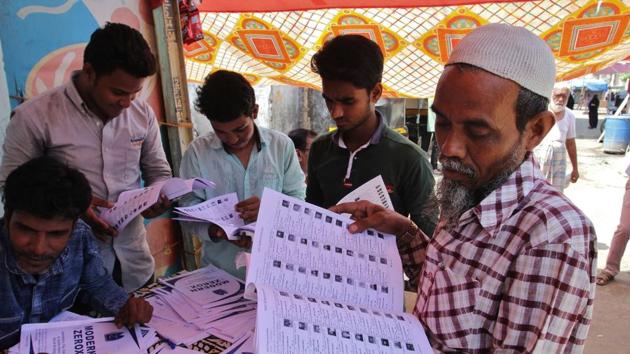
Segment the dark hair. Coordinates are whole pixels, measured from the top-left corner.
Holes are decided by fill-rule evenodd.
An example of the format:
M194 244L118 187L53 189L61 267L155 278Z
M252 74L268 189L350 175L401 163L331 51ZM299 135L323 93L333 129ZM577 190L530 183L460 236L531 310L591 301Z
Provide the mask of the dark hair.
M58 217L76 220L89 207L92 192L89 183L83 174L79 171L63 164L51 157L43 156L31 160L23 164L10 173L6 180L4 189L5 217L10 217L14 211L25 212L46 219L50 219Z
M311 130L302 128L298 128L293 130L288 133L288 135L293 142L296 149L302 150L306 149L307 138L309 137L313 138L317 136L317 133Z
M93 32L87 45L84 52L84 63L89 63L94 69L97 76L106 75L111 73L117 69L121 69L127 73L138 78L144 78L154 74L156 71L156 60L147 43L140 32L124 24L108 22L103 28L100 28Z
M334 38L326 43L311 59L311 67L312 71L320 75L322 79L331 80L337 80L350 82L356 87L365 89L369 91L373 89L375 85L381 82L382 78L384 58L380 47L373 41L361 35L342 35Z
M548 110L549 99L533 92L519 85L519 92L517 98L515 107L516 117L516 125L519 132L523 133L526 125L533 117L540 113Z
M244 115L251 117L256 104L254 90L248 81L239 73L223 70L219 70L207 76L203 85L197 89L197 99L195 102L196 109L211 121L228 122L236 119Z
M549 99L533 92L523 87L515 82L518 86L519 90L515 105L516 125L519 132L523 134L526 124L534 117L540 113L548 110ZM496 76L497 75L473 65L465 63L457 63L453 64L463 71L467 70L470 71L484 71Z

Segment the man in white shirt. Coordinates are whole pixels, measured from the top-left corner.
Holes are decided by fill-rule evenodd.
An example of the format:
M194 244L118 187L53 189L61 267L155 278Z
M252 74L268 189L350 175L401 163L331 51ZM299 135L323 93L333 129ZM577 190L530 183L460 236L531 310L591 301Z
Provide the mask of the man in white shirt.
M544 175L548 182L562 192L568 185L569 181L575 183L579 177L576 142L575 116L572 110L566 107L570 91L568 87L555 87L553 90L550 105L550 109L554 114L556 123L545 137L543 141L534 151L537 160ZM567 153L571 162L572 171L569 177L567 174L566 157Z
M117 282L129 293L151 281L154 271L154 260L148 246L143 219L139 216L131 221L125 228L117 232L97 215L96 207L111 207L121 192L141 187L141 178L147 186L171 177L171 170L162 147L157 119L149 105L135 98L142 89L145 79L156 72L156 61L146 41L138 31L123 24L109 23L93 32L84 53L84 63L82 69L74 73L69 83L32 98L15 109L7 129L0 175L0 186L4 186L7 176L24 162L43 155L50 156L81 171L89 181L93 194L91 206L82 218L90 225L95 235L105 267ZM163 199L142 215L146 217L153 217L163 213L169 202Z

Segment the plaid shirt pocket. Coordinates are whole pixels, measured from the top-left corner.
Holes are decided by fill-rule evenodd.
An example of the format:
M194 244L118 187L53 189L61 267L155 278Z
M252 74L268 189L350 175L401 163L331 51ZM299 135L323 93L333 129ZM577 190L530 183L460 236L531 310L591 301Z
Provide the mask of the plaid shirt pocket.
M435 271L427 270L424 276L433 281L426 294L431 294L431 301L425 302L420 316L433 333L438 334L439 341L449 348L456 349L473 348L479 343L475 343L478 333L483 327L483 318L477 314L476 309L479 300L479 293L481 289L480 282L476 278L462 276L457 274L441 262L431 267Z

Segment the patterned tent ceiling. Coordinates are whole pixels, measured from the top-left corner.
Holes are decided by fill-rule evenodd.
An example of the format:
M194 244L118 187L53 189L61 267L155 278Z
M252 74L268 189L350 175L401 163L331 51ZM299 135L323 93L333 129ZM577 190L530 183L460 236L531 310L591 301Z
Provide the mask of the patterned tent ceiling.
M630 55L630 7L618 0L593 0L573 1L558 0L552 1L487 3L459 6L448 6L412 8L329 9L298 11L243 13L225 12L203 12L201 16L205 39L185 46L187 78L192 82L201 82L209 72L225 69L241 72L254 84L283 84L320 89L320 78L310 70L310 58L330 36L347 33L363 34L378 43L385 54L384 84L386 97L428 97L432 95L443 66L452 49L463 36L475 27L488 23L508 23L529 29L547 42L556 56L557 64L557 81L568 80L601 70Z
M337 8L405 8L439 6L448 6L467 5L480 3L501 2L512 2L509 0L500 0L496 1L486 0L287 0L260 0L254 1L236 2L232 0L214 0L210 1L202 1L198 8L202 11L209 12L267 12L309 10ZM532 1L530 0L519 0L522 1Z

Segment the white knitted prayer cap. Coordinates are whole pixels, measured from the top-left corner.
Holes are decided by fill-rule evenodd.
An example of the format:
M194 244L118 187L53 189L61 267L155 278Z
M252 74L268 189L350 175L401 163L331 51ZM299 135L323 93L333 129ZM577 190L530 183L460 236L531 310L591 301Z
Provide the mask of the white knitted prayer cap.
M461 63L469 64L478 67L502 78L508 79L533 92L544 97L550 97L555 81L556 68L554 58L550 48L543 40L524 28L503 24L494 23L479 27L468 34L461 40L452 52L446 66Z

